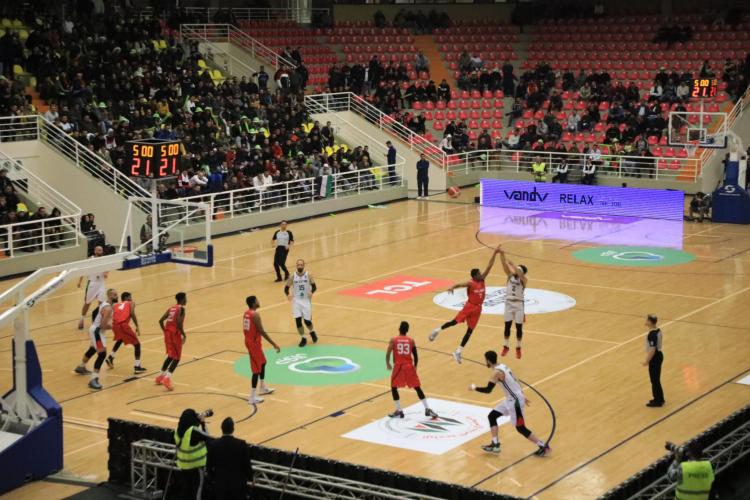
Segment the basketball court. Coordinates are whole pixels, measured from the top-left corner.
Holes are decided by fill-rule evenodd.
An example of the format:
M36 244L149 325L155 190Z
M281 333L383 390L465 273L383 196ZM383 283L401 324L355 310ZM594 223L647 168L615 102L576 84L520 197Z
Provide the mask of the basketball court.
M683 442L743 406L750 400L750 386L736 383L750 371L747 315L750 293L750 228L735 225L686 223L678 229L652 222L614 241L602 237L618 232L602 221L530 218L523 213L487 212L473 203L476 189L465 189L457 200L438 195L427 201L407 201L290 223L296 241L287 264L303 257L319 288L313 300L313 317L320 342L298 349L299 338L281 285L273 282L271 228L214 239L214 267L167 263L110 273L106 286L133 293L141 329L146 377L132 378L132 347L122 346L112 369L102 368L103 391L93 392L73 369L88 346L88 335L76 329L83 292L69 283L35 307L30 316L31 333L41 360L45 387L63 407L65 477L96 483L107 479L107 418L112 416L167 427L175 426L183 408L215 409L208 428L215 436L225 415L237 420L237 435L252 443L357 463L529 498L595 498L665 454L664 441ZM500 426L501 454L487 455L478 448L489 440L486 415L502 395L497 389L491 396L468 391L469 383L484 384L490 375L482 361L484 351L502 347L502 292L505 280L499 261L487 281L489 300L494 296L499 307L488 306L458 366L451 356L465 330L462 325L444 331L433 344L426 339L431 330L454 316L461 300L441 293L452 283L467 280L471 267L484 267L498 242L518 262L530 268L523 359L502 358L528 387L527 426L544 439L551 439L552 455L542 458L531 455L536 449L509 425ZM409 321L419 350L421 385L442 418L435 423L425 422L413 390L400 391L407 418L394 422L383 417L393 409L384 349L403 319ZM247 404L250 381L241 327L244 299L249 293L259 296L264 326L283 350L268 355L267 381L277 391L256 408ZM171 393L153 383L165 353L157 320L180 291L187 291L186 342ZM650 393L644 346L646 313L658 314L664 334L665 363L662 378L667 404L661 408L646 408ZM7 498L63 497L83 488L43 480L14 491ZM10 378L12 329L0 330L0 371ZM0 282L0 290L6 290L18 280ZM655 250L653 238L669 239Z

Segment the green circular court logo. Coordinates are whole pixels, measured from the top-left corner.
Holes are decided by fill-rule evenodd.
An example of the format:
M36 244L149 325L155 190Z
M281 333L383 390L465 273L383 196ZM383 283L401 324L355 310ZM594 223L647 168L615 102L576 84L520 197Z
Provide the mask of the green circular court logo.
M385 367L384 350L370 349L351 346L329 345L309 345L303 348L295 347L283 348L279 354L270 349L263 350L267 358L266 371L266 380L270 383L304 386L343 385L380 379L388 377L390 373ZM234 368L237 373L248 378L252 376L248 356L244 356L235 362Z
M669 266L682 264L690 262L695 258L694 254L678 250L666 248L620 246L605 246L578 250L572 254L576 259L597 264L623 266L651 267L656 266Z

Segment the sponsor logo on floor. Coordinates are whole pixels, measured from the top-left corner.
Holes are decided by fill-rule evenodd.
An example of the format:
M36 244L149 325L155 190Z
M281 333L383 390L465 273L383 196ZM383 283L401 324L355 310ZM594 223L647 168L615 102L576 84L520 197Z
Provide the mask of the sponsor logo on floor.
M577 260L598 264L620 266L645 267L678 265L693 261L695 256L688 252L666 248L619 246L605 246L601 247L588 248L576 251L572 254Z
M267 359L266 366L266 379L268 383L303 386L345 385L387 378L391 374L385 367L383 350L363 348L354 346L324 345L313 345L309 344L302 348L297 347L283 348L280 354L271 349L265 349L264 353ZM235 372L249 379L252 375L248 356L244 356L235 362Z
M423 406L420 401L403 409L406 418L391 418L387 416L346 433L341 437L377 444L437 455L441 455L485 434L489 443L489 426L487 418L490 408L432 398L428 394L429 406L440 416L435 420L425 416ZM404 388L400 392L402 399L414 397L414 392ZM506 416L498 420L500 426L510 421Z
M525 292L525 314L535 314L556 312L570 309L576 305L576 300L570 296L557 292L539 289L527 288ZM486 288L486 293L482 311L485 314L491 314L500 315L504 314L506 287L494 287L490 286ZM462 309L467 299L466 290L462 289L452 292L442 292L434 296L433 301L436 305L457 311Z
M402 275L397 275L392 277L351 289L338 292L340 294L358 297L376 299L394 302L399 302L439 289L447 288L454 283L448 280L417 277Z

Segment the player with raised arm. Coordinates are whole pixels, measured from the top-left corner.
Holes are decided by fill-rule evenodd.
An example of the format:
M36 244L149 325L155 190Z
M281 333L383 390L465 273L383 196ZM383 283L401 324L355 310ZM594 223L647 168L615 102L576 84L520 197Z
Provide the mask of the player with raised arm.
M105 280L108 276L108 272L104 272L96 274L88 275L84 300L78 325L78 330L83 330L85 317L90 307L95 299L100 305L107 301ZM104 254L104 250L102 246L96 245L90 258L95 258L100 257ZM76 287L81 288L83 282L84 276L80 276Z
M489 274L495 262L496 255L501 251L499 245L494 251L483 273L477 268L472 269L470 272L471 279L466 282L455 284L447 290L451 293L458 288L467 288L467 301L462 309L453 320L446 322L441 326L434 329L429 336L429 341L434 341L437 337L441 330L454 326L465 321L467 324L467 330L459 346L453 354L454 359L460 364L462 360L461 356L463 348L465 347L477 325L482 312L482 307L485 297L486 290L485 285L485 279Z
M399 328L399 335L393 338L389 342L386 354L386 366L388 370L392 370L391 379L391 390L396 410L387 416L394 418L404 418L404 414L401 408L398 388L403 387L414 388L425 409L425 416L435 419L439 417L429 406L425 395L421 388L421 384L416 371L418 360L417 348L413 339L407 335L409 328L409 322L401 321ZM391 363L391 354L393 354L393 367Z
M498 357L496 351L486 351L485 356L485 362L487 367L492 369L492 375L486 387L478 387L474 384L470 385L469 390L490 394L496 385L501 385L505 395L505 399L496 405L494 409L488 414L492 439L491 443L481 447L485 451L491 453L500 453L500 448L497 419L502 416L508 416L517 431L527 439L537 445L538 448L534 455L544 456L550 453L550 447L531 432L525 425L523 410L530 402L524 395L519 383L509 368L503 364L497 364Z
M503 267L507 277L505 299L504 318L505 322L504 329L504 346L500 356L506 356L509 351L510 345L511 325L515 320L516 328L516 358L520 359L522 355L521 346L523 334L523 325L525 321L525 299L524 295L527 284L527 267L523 265L516 266L511 260L507 258L505 252L498 246Z
M265 386L265 373L266 359L262 349L261 337L266 339L273 347L277 353L280 352L280 348L268 335L264 329L261 320L260 315L256 310L261 306L255 295L251 295L246 298L246 304L248 309L243 316L243 330L246 347L249 355L252 374L251 384L252 388L250 397L247 403L255 405L264 402L263 398L255 396L259 378L261 383L260 395L264 395L273 393L275 389Z
M303 323L307 326L312 342L316 344L318 339L312 321L312 306L311 299L317 288L315 281L308 271L305 270L305 261L299 258L296 262L296 269L294 273L288 277L284 290L285 295L292 305L292 310L297 330L301 337L298 347L304 347L307 343L304 330Z

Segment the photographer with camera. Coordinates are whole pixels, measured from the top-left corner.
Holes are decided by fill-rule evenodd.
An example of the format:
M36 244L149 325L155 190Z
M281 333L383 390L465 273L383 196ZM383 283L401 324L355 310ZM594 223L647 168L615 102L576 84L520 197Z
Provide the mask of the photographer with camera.
M701 458L702 454L700 446L694 442L690 443L685 447L678 447L670 442L666 442L665 448L673 453L673 462L670 466L667 474L668 480L676 482L675 499L680 500L709 500L714 477L714 473L711 462Z
M186 409L181 414L177 429L174 434L176 449L176 464L179 470L180 498L201 500L207 459L207 442L212 439L206 431L205 422L206 418L213 416L213 410L209 409L199 414L194 409Z

